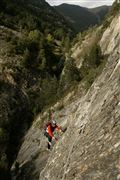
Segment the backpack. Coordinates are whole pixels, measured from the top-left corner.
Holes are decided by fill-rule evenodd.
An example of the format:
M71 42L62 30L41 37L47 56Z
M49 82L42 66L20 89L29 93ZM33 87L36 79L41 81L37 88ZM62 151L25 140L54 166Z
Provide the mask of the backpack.
M46 132L47 127L51 124L51 122L47 122L48 123L45 123L43 128Z

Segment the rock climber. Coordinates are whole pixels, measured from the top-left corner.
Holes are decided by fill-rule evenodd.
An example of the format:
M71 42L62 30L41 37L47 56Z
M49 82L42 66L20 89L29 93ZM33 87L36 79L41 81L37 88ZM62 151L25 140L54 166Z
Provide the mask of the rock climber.
M53 134L53 133L56 129L56 131L64 132L62 130L57 124L55 120L50 120L52 121L48 122L46 126L44 135L48 138L48 150L50 150L52 141L54 140L58 140L57 139Z

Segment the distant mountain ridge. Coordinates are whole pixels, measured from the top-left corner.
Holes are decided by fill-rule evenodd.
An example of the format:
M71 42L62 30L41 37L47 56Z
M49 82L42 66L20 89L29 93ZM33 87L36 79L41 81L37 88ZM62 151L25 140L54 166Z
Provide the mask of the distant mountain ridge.
M98 17L100 21L102 21L110 9L112 7L110 6L103 5L105 6L101 6L94 8L89 9L89 11L93 13Z
M67 4L63 3L65 4L62 4L58 6L54 6L55 9L66 18L76 31L77 32L83 31L88 28L88 27L93 26L96 24L98 24L103 20L105 16L108 12L110 7L108 6L102 6L95 8L90 9L76 5Z

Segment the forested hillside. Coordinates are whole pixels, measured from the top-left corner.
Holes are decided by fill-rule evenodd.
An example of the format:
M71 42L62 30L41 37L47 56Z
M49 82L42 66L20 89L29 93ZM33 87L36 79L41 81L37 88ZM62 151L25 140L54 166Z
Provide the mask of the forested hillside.
M77 5L67 4L63 3L65 4L58 5L60 6L55 6L54 8L67 19L67 20L76 31L77 32L82 32L90 27L94 26L95 25L100 24L101 22L105 17L109 10L109 7L105 6L98 7L96 8L91 8L91 9L83 7Z
M98 18L99 22L101 22L105 17L110 10L111 7L109 6L100 6L98 7L89 9L89 11L90 11L95 14Z
M46 106L55 101L56 98L60 97L60 94L57 93L59 88L60 75L64 66L65 56L66 51L67 51L70 39L73 37L74 33L71 27L67 23L64 18L60 15L51 7L44 1L40 1L38 0L34 1L28 0L29 1L20 0L1 0L0 3L0 115L1 113L0 120L0 179L9 178L7 173L17 153L20 144L20 140L25 132L29 127L34 117L39 112Z

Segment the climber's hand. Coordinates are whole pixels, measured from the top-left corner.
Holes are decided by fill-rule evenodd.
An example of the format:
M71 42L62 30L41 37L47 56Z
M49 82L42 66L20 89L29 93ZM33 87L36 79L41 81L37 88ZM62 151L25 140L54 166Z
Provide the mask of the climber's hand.
M55 137L52 138L53 141L57 141L58 139Z
M55 137L53 135L52 140L55 140Z
M60 133L63 134L65 132L61 129L60 128Z

